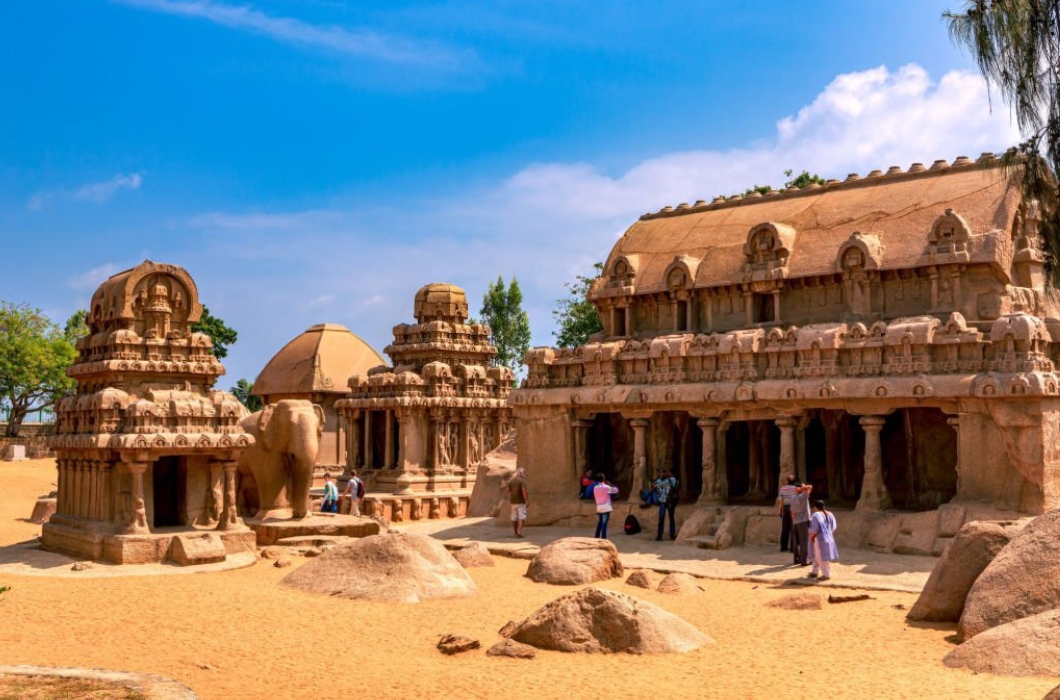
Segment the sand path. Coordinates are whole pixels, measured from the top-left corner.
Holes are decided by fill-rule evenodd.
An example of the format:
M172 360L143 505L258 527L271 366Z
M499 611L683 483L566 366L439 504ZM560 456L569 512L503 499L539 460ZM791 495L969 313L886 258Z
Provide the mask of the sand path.
M0 596L0 664L94 667L158 674L187 684L204 698L341 698L367 694L407 698L567 698L603 695L610 698L764 698L777 696L847 698L1040 698L1059 681L1046 678L1002 678L945 668L940 661L950 648L953 625L909 626L897 605L909 607L916 597L899 591L873 592L874 600L825 607L822 611L796 612L766 608L763 604L791 591L781 583L703 580L703 594L678 597L628 587L616 579L601 587L631 592L684 618L717 640L717 645L681 656L581 656L542 651L535 661L487 658L481 651L447 658L433 648L438 636L449 631L478 638L487 646L498 639L496 632L508 619L520 619L566 590L533 583L523 577L527 562L498 556L496 567L471 570L481 592L476 598L405 605L338 600L287 589L278 583L289 571L261 562L249 568L195 575L95 577L20 576L0 569L0 586L12 587ZM49 460L25 463L0 463L0 547L32 539L40 527L18 520L30 514L34 499L54 484L54 466Z

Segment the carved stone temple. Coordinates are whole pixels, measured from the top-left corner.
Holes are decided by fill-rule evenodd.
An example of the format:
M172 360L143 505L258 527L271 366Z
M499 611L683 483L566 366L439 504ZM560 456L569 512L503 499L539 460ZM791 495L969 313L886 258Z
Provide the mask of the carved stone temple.
M486 453L496 447L511 425L511 410L506 403L514 379L509 369L490 365L497 349L489 343L490 328L481 324L467 324L468 304L464 290L449 284L430 284L416 292L414 308L416 323L395 325L393 342L385 349L394 367L382 366L349 378L349 395L335 404L345 428L347 472L355 468L366 483L365 513L382 515L394 522L465 515L478 464Z
M518 428L518 453L536 500L530 523L542 524L589 514L591 507L572 498L584 468L605 472L628 498L663 468L672 468L680 479L682 502L716 514L701 517L703 547L764 541L779 528L772 505L783 473L794 472L840 512L839 542L900 552L937 554L962 523L970 519L1018 517L1060 507L1060 323L1055 303L1046 298L1037 203L1026 200L989 153L975 162L967 158L886 170L798 189L682 204L640 217L616 243L589 294L605 329L587 344L573 349L534 348L528 355L529 379L511 397Z
M45 549L112 563L143 563L169 560L182 564L216 562L233 553L254 551L255 536L236 515L236 462L253 440L238 427L247 410L233 395L211 388L224 369L211 352L211 338L190 328L203 314L196 286L184 268L147 261L106 280L93 295L88 321L91 333L77 342L78 357L67 373L77 381L77 394L63 399L57 407L57 426L51 445L57 453L58 483L57 513L43 527L42 543Z

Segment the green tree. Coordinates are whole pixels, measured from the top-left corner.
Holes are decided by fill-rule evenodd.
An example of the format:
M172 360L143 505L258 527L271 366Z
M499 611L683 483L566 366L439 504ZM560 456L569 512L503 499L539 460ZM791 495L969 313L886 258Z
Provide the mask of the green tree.
M228 390L250 411L255 412L261 410L263 406L262 400L257 396L252 394L252 383L244 378L240 378L235 385Z
M800 189L804 188L811 184L817 184L824 185L827 180L816 174L811 175L808 171L804 170L798 175L791 179L793 169L784 170L784 176L790 178L784 185L785 189L796 187Z
M212 340L211 354L221 360L228 355L228 347L236 342L238 337L237 331L226 325L223 320L212 315L208 308L204 306L200 321L191 326L192 331L208 335Z
M84 309L79 309L67 319L64 328L64 337L74 346L77 340L88 335L91 332L87 322L88 312Z
M517 374L529 349L531 335L528 315L522 307L522 295L517 280L513 277L506 290L502 277L498 277L497 283L489 283L488 290L484 296L482 308L480 312L480 322L488 324L491 330L491 340L498 350L494 360L495 364L507 367Z
M77 384L65 374L76 357L76 350L63 331L38 309L0 301L0 399L8 410L7 436L16 437L25 418L32 412L53 407L58 400L72 391Z
M1037 200L1040 207L1042 243L1049 280L1052 286L1060 288L1060 270L1055 263L1060 252L1060 209L1057 205L1056 181L1060 168L1060 0L965 0L963 13L944 12L953 41L970 52L976 61L988 85L996 88L1005 102L1012 108L1024 141L1010 148L1001 158L1013 178L1017 178L1025 198Z
M558 329L552 333L559 347L571 348L586 344L592 335L603 330L601 319L595 307L587 298L592 282L603 273L603 262L596 262L594 266L595 275L591 277L578 275L573 283L564 283L569 295L556 301L552 314Z

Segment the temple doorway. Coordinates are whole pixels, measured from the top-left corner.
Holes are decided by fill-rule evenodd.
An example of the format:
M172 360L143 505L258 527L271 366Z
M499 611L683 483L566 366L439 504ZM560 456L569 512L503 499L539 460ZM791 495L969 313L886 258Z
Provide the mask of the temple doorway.
M603 473L608 480L620 489L619 498L627 498L630 494L633 478L633 432L628 419L617 413L597 413L593 418L587 433L588 466L596 473Z
M186 482L186 467L184 457L168 456L157 460L152 464L153 522L152 527L157 528L186 525L182 516Z
M882 467L885 484L895 508L915 511L932 510L956 496L957 478L957 434L947 422L947 415L936 408L909 408L897 410L887 416L881 434Z
M780 431L773 420L732 422L724 434L725 467L728 486L728 500L755 503L773 502L777 495L779 472Z

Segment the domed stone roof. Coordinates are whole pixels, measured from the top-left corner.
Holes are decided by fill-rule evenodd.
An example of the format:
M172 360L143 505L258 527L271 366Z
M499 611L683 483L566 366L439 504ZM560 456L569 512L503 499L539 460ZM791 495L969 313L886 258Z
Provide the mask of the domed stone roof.
M421 288L415 295L414 314L419 324L434 320L440 320L455 323L462 323L468 318L468 304L466 294L464 290L454 285L445 283L432 283Z
M261 396L330 392L342 394L347 393L347 381L350 376L367 374L368 370L388 362L371 346L340 324L319 324L313 326L287 344L274 356L260 373L253 386L252 393Z

